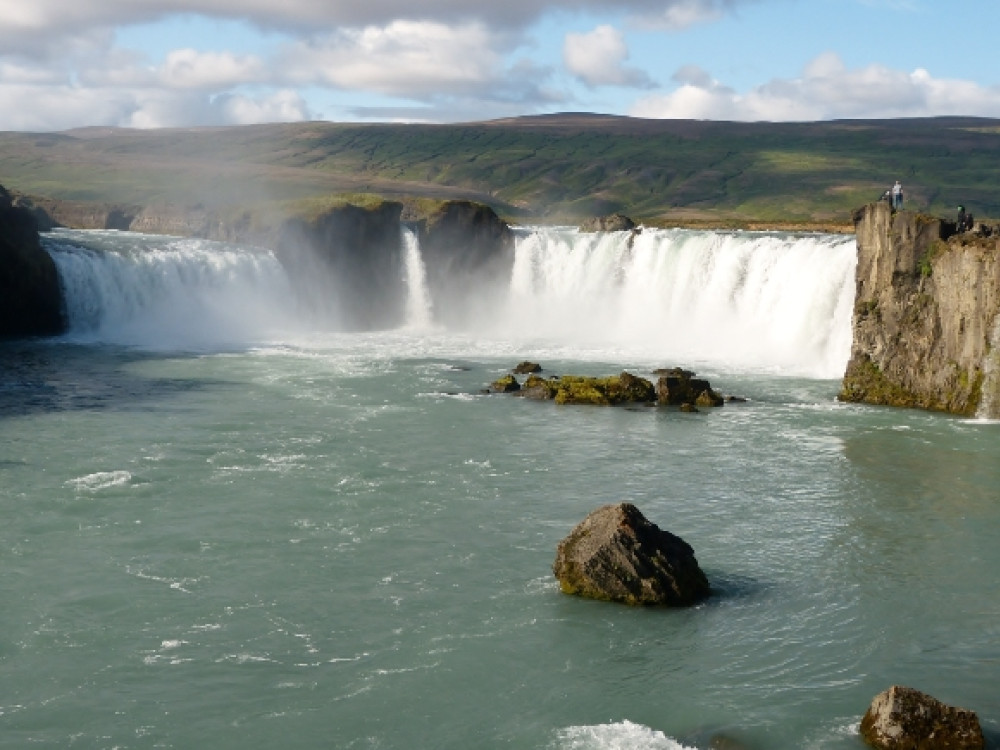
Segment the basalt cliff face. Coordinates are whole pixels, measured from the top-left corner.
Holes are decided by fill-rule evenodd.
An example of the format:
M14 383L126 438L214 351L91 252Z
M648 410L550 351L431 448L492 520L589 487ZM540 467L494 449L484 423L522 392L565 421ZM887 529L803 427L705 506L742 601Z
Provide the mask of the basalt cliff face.
M922 408L966 415L997 416L1000 400L997 396L998 367L994 362L998 339L998 314L1000 310L1000 241L995 228L979 226L972 231L957 233L955 223L908 211L893 212L886 202L868 204L855 214L858 255L852 350L839 398L844 401Z
M0 185L0 339L28 336L50 335L60 333L64 327L61 305L61 294L56 266L40 245L36 220L31 211L14 205L11 196Z

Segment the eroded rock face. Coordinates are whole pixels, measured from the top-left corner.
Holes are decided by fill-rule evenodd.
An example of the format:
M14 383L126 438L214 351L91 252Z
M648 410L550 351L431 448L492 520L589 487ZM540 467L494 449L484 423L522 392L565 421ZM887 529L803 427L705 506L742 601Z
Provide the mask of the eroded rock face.
M692 548L682 539L648 521L636 507L628 502L600 507L591 513L559 543L552 570L565 593L602 600L630 604L684 606L693 604L708 596L710 589L706 576L699 567Z
M873 203L855 213L858 250L852 350L839 399L848 401L939 410L973 416L982 401L987 359L991 352L1000 312L1000 238L954 233L954 223L907 211L892 212L887 203Z
M624 231L630 231L636 228L635 222L629 217L620 213L616 213L602 217L594 217L583 222L580 226L580 231L587 232L601 232Z
M62 298L57 269L52 259L41 246L35 218L29 209L14 206L10 194L0 186L0 338L61 334L65 326L62 313Z
M978 719L974 712L945 705L932 697L914 689L900 686L894 686L876 696L861 722L860 731L866 742L879 750L983 750L984 739Z

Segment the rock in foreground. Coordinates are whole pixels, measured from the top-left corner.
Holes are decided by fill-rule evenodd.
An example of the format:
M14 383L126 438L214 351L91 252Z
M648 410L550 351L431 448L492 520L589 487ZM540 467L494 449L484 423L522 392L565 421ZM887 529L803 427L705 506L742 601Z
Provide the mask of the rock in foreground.
M635 506L629 503L602 506L591 513L559 543L553 571L565 593L602 600L633 604L683 606L694 604L708 595L710 590L707 578L699 567L692 548L682 539L649 522Z
M983 750L984 739L978 719L974 712L945 705L930 696L908 687L894 686L876 696L861 722L860 729L862 736L869 745L880 750Z

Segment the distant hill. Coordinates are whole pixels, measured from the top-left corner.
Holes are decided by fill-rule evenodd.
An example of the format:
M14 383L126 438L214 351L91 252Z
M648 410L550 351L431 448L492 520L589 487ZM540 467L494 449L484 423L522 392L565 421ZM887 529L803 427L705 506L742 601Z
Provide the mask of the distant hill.
M960 202L978 216L1000 216L1000 120L969 118L834 121L813 123L745 123L678 120L650 120L579 113L569 113L464 124L349 124L313 122L235 127L150 130L88 128L58 133L0 133L0 183L23 193L57 199L138 205L158 203L215 208L293 202L337 193L371 193L393 198L468 198L488 203L507 218L523 222L574 221L619 211L648 223L768 224L799 223L848 225L852 209L876 199L896 178L903 182L907 207L950 216Z

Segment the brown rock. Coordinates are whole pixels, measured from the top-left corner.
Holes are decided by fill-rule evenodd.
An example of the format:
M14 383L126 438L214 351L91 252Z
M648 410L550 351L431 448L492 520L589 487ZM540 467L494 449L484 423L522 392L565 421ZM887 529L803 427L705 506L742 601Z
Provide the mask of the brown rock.
M707 578L699 567L692 548L684 540L650 523L635 506L629 503L602 506L591 513L559 543L553 571L564 593L602 600L633 604L684 606L694 604L708 595L710 590Z
M875 697L860 725L861 735L869 745L880 750L983 750L984 739L978 719L974 712L945 705L930 696L908 687L894 686Z

